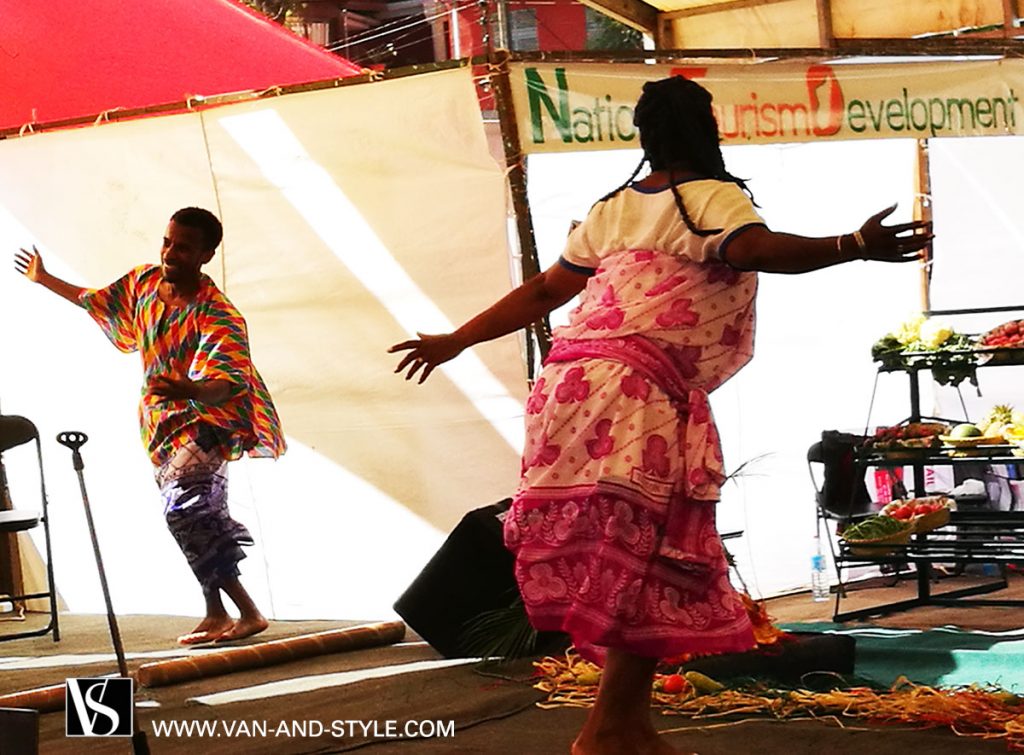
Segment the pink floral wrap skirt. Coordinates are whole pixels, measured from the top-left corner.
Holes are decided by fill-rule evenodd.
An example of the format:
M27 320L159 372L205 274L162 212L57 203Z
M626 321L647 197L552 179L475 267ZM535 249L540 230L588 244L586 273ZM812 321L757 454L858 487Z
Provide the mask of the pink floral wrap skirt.
M730 583L727 563L715 522L715 507L724 478L718 437L705 391L688 387L663 352L645 338L631 337L595 342L557 343L527 402L527 444L524 452L522 481L504 525L505 544L515 554L515 573L531 624L539 630L567 632L583 657L602 663L608 647L650 658L743 651L756 646L751 624L739 595Z

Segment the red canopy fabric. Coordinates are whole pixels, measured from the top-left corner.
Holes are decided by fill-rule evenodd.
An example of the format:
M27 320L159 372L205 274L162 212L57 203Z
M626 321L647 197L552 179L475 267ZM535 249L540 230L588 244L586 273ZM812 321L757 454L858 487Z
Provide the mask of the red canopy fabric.
M118 0L0 0L0 130L100 113L118 108L130 109L183 101L193 95L208 96L345 77L362 73L362 68L307 41L234 0L148 0L141 2Z

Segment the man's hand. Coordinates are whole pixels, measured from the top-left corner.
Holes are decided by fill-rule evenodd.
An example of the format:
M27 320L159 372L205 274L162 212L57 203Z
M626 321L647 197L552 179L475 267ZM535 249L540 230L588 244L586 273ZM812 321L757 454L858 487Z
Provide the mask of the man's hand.
M15 255L15 267L17 271L24 275L33 282L39 283L46 273L41 256L34 244L31 252L21 247Z
M149 379L149 392L155 395L168 400L185 400L198 398L197 382L190 379L175 365L168 374L156 375Z
M149 393L167 400L194 400L206 404L215 405L221 403L230 397L233 385L229 380L221 379L214 379L192 380L175 364L167 374L152 376L149 381Z
M41 256L34 244L31 251L22 248L14 254L15 269L31 281L41 285L78 306L83 306L81 299L86 289L69 283L54 276L45 269Z

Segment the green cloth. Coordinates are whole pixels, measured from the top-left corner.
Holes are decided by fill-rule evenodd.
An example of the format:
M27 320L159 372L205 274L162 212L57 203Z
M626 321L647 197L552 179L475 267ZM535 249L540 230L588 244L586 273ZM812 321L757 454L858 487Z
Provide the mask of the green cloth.
M781 630L841 634L854 637L856 641L855 675L889 687L901 675L916 683L931 686L993 685L1018 694L1024 693L1024 629L993 632L965 630L950 625L926 630L886 628L868 625L852 626L821 621L820 623L780 623Z

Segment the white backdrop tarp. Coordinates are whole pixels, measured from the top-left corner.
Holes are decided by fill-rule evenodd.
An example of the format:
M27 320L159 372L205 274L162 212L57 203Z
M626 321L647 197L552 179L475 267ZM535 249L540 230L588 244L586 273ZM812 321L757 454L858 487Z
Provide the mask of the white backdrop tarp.
M135 264L156 259L167 216L180 205L199 204L220 210L228 230L222 251L208 268L248 318L255 361L277 400L291 448L281 461L246 460L232 465L232 509L257 535L242 576L274 617L382 617L465 512L512 493L518 472L524 375L516 337L478 347L417 388L391 374L396 361L385 348L414 330L439 331L468 318L507 290L511 281L502 172L488 153L471 78L459 71L302 94L208 111L0 141L0 239L4 250L37 243L54 273L84 285L104 285ZM920 308L918 267L856 263L801 276L762 276L755 360L712 397L730 470L755 459L737 485L726 485L720 520L722 530L744 529L745 537L730 544L755 594L768 595L807 585L813 528L813 497L803 455L822 430L896 423L908 412L906 377L883 375L870 421L867 415L875 373L870 344ZM0 409L29 416L41 426L53 509L57 582L73 611L102 609L70 454L51 440L60 429L89 432L85 472L119 612L199 613L199 593L167 531L134 418L140 375L137 357L118 354L84 314L8 270L0 276ZM908 220L914 197L915 142L904 140L726 148L727 166L748 180L771 228L813 235L850 232L882 205L901 203L893 221ZM1008 305L1019 285L973 257L994 245L1009 263L1019 260L1020 223L1012 213L1012 175L1000 155L1016 160L1022 141L982 139L957 138L933 148L937 281L937 306L991 303ZM583 217L592 202L626 178L640 156L634 151L532 155L529 165L530 198L543 266L561 252L570 219ZM31 499L34 481L22 468L8 469L16 499Z
M105 286L135 264L156 261L168 216L179 207L200 204L219 213L227 229L223 247L207 269L247 318L254 360L275 398L291 448L281 461L247 460L231 465L232 510L254 533L258 544L243 563L243 580L273 617L383 617L465 512L512 494L518 474L524 375L516 338L485 345L418 388L391 374L397 361L385 349L419 329L431 333L461 322L509 289L510 274L503 174L488 151L471 76L466 69L287 96L193 113L29 136L0 143L0 249L37 244L50 271L82 286ZM83 312L20 277L9 267L0 277L0 410L31 417L41 429L52 509L57 585L74 612L103 609L70 453L52 439L63 429L86 431L85 476L117 610L121 612L200 613L201 593L166 530L150 466L140 444L135 413L141 375L138 356L118 353ZM31 500L32 479L13 467L8 471L15 499Z

